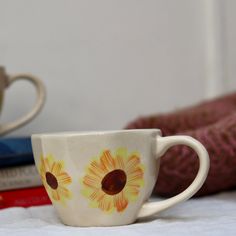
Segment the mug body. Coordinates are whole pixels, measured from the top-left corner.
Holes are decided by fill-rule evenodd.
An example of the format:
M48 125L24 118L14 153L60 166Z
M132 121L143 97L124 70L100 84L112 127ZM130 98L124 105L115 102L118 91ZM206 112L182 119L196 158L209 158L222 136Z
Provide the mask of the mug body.
M158 173L159 165L159 161L156 157L156 139L158 135L161 135L159 130L155 129L147 129L143 130L128 130L96 132L79 132L48 134L38 134L32 135L32 143L35 163L47 192L51 200L63 223L73 226L109 226L130 224L135 221L143 203L147 201L154 187Z

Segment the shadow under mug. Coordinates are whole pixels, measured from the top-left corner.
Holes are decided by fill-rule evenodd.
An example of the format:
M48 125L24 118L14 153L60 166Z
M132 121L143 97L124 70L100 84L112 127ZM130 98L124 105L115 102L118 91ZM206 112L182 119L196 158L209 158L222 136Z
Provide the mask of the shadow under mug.
M19 74L12 76L6 75L4 67L0 67L0 110L1 112L3 106L4 100L4 95L5 89L12 85L15 81L22 80L26 80L30 82L35 86L37 95L37 99L36 102L31 110L26 114L23 117L19 118L15 121L3 124L0 124L0 135L4 135L24 125L32 120L40 111L44 104L46 96L46 91L44 85L41 80L40 80L34 76L27 74Z
M139 130L126 130L110 131L58 133L52 134L38 134L32 135L32 143L35 162L43 183L51 200L63 223L74 226L110 226L130 224L139 219L152 216L175 205L188 199L196 193L204 182L207 176L209 168L209 159L207 151L201 143L192 137L186 136L172 136L162 137L160 129L141 129ZM186 190L175 196L166 200L151 202L147 201L151 194L157 178L161 156L171 147L177 145L186 145L192 148L197 153L199 160L199 170L197 175L192 183Z

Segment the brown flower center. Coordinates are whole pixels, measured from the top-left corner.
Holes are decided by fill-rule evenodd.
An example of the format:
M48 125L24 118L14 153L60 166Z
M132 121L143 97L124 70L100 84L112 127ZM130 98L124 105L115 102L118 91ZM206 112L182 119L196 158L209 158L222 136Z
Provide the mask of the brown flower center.
M105 193L109 195L113 195L117 194L122 191L126 184L127 179L126 174L123 170L119 169L115 169L117 170L114 170L105 175L103 179L102 178L101 186L102 184L102 189Z
M46 181L49 186L53 189L57 189L58 186L58 182L56 178L52 173L48 172L46 172Z

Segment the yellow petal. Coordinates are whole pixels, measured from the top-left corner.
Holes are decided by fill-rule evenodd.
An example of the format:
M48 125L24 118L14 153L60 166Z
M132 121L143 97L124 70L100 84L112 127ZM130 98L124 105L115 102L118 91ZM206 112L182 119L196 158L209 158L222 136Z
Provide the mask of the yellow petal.
M58 188L58 194L62 197L67 198L71 198L71 193L67 188L60 186Z
M62 170L63 164L60 160L59 162L54 162L52 165L51 169L51 173L56 176L60 174L61 170Z
M59 201L60 200L60 196L57 190L51 190L51 193L52 197L55 201Z
M126 185L125 189L123 191L125 192L125 196L126 196L129 202L132 202L136 200L140 191L139 192L140 187L139 189L140 186L136 187L137 186L132 186Z
M44 159L44 163L45 169L46 171L50 171L51 167L51 165L50 161L47 157Z
M40 175L42 182L45 182L46 184L46 178L45 173L40 173Z
M125 159L127 159L128 152L127 148L118 148L115 153L115 156L120 156L124 158Z
M46 168L45 161L41 155L40 160L40 165L39 169L41 174L47 173L45 172L49 170Z

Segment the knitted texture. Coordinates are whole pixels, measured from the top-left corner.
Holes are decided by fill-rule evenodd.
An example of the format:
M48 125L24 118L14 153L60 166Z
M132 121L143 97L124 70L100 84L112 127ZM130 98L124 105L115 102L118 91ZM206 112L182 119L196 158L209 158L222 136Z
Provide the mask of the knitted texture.
M138 118L128 124L125 128L129 129L150 128L159 128L162 130L163 136L167 135L171 135L188 130L199 128L216 122L217 121L232 113L236 108L236 93L231 93L233 94L226 95L213 100L209 100L191 107L188 107L171 113L165 114L159 114L148 116Z
M195 196L207 195L236 187L236 99L236 92L216 99L204 102L195 106L183 109L172 113L143 117L139 118L128 124L125 128L132 129L157 128L162 130L163 136L180 134L192 136L201 142L206 148L210 157L210 167L209 174L203 186ZM197 174L198 166L198 159L195 152L188 147L179 145L169 149L165 155L161 159L161 165L157 182L154 192L162 196L172 196L178 194L189 186Z
M196 195L197 196L215 193L221 191L231 189L236 187L236 111L235 113L212 125L198 129L194 131L187 131L180 134L184 135L188 135L193 137L200 141L205 146L209 153L210 159L210 164L211 164L208 176L203 186ZM198 159L195 152L188 147L180 145L182 146L176 146L170 149L166 153L161 160L161 166L158 179L155 188L154 192L163 196L172 196L178 194L189 186L196 176L199 164Z

